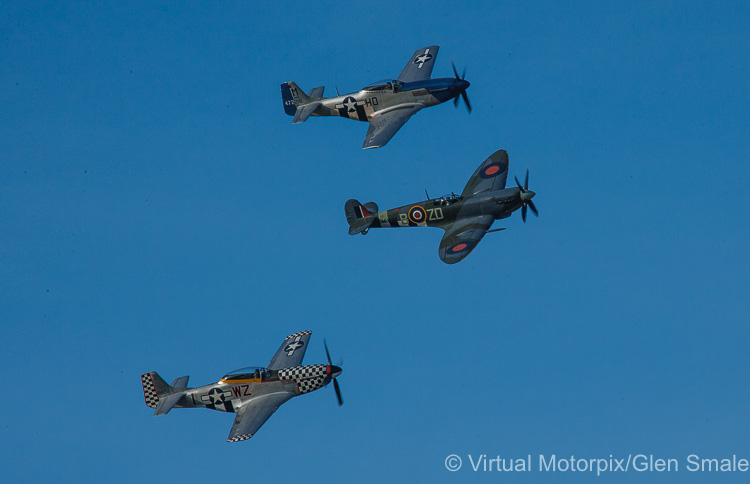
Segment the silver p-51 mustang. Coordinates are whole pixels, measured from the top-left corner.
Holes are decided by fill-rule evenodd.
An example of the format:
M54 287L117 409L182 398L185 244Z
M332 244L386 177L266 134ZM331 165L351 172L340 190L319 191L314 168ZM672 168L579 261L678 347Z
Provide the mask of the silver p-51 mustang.
M454 65L454 78L430 79L439 46L434 45L415 51L410 60L397 79L379 81L365 87L359 91L330 98L323 97L324 87L315 87L307 95L293 82L286 82L281 85L282 98L286 114L294 116L293 123L305 122L311 116L338 116L355 120L370 122L363 149L383 147L406 122L413 115L423 108L437 105L452 99L456 107L460 95L463 99L470 113L472 108L465 91L471 84L458 74Z
M141 375L146 405L155 409L154 416L166 415L172 408L186 408L201 407L237 414L226 442L238 442L251 438L279 407L292 398L321 388L333 381L339 407L343 403L339 386L336 378L343 372L340 367L332 365L327 346L325 347L328 364L301 365L312 331L303 331L288 336L273 357L267 367L256 367L244 368L227 373L216 383L194 388L187 388L189 376L178 377L169 385L154 371Z

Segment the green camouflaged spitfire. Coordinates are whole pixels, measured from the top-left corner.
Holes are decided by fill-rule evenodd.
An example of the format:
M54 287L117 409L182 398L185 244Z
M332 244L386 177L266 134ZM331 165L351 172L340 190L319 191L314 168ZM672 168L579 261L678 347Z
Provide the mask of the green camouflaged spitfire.
M350 227L349 234L366 234L370 228L385 227L436 227L446 230L439 247L439 256L447 265L461 261L471 252L487 233L502 230L503 228L489 230L494 221L508 217L517 209L522 208L522 220L526 221L527 206L538 217L538 212L532 200L536 193L528 189L528 169L524 186L515 178L517 187L505 188L509 164L508 153L504 150L498 150L482 163L469 180L460 196L455 194L421 202L406 205L386 211L379 211L376 203L370 202L363 204L352 198L345 203L345 214Z

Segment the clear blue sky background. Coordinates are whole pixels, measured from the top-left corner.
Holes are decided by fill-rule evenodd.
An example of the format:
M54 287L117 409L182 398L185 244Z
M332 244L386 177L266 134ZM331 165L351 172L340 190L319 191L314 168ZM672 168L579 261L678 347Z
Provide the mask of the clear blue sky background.
M517 457L539 453L588 457L650 453L663 457L750 455L748 286L750 282L749 108L750 7L747 2L470 2L367 2L352 3L4 2L0 19L0 356L5 397L0 400L0 468L4 481L132 482L136 480L251 482L474 482L600 482L594 475L528 473L509 477L444 469L448 454ZM306 363L324 362L323 336L345 369L340 381L346 405L338 409L332 387L294 400L283 406L249 443L225 444L233 416L204 410L177 410L158 420L144 404L139 374L156 369L167 380L189 373L193 385L210 383L232 368L266 364L287 333L314 330ZM350 197L389 208L461 188L478 164L500 147L510 153L511 175L529 172L541 216L522 224L519 213L499 224L509 230L488 235L468 259L452 267L437 256L441 230L374 230L365 237L349 237L342 205ZM305 90L325 84L327 93L354 91L375 80L398 75L414 49L440 44L434 77L451 76L450 60L467 69L474 114L445 105L420 112L382 149L361 151L367 124L331 118L314 118L299 126L283 113L279 83L293 79ZM608 482L694 482L747 480L747 475L695 475L682 470L677 474L611 474Z

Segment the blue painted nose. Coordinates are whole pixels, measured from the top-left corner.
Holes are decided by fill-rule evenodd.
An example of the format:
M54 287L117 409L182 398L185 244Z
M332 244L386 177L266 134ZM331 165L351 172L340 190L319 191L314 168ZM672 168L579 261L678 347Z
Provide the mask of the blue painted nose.
M470 86L470 82L466 80L462 79L461 79L457 81L457 85L459 89L464 91Z

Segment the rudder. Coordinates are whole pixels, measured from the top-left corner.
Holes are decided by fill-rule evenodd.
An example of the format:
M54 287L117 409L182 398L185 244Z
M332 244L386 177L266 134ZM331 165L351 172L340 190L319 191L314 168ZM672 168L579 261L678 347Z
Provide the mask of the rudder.
M170 386L154 371L141 375L144 396L146 405L152 408L156 408L159 401L160 395L166 395L170 390Z
M378 207L375 202L370 202L363 204L354 199L350 199L345 204L345 215L350 227L349 234L354 235L359 233L366 234L369 229L377 219Z
M281 90L284 110L287 115L293 116L296 114L298 106L309 103L312 101L293 81L281 83Z

